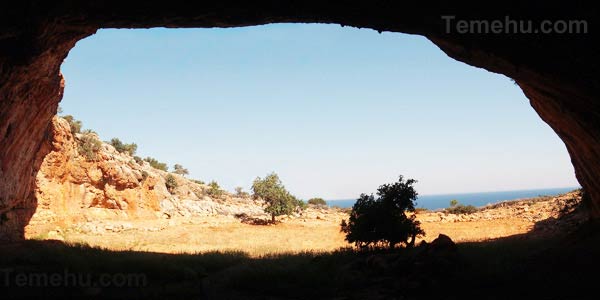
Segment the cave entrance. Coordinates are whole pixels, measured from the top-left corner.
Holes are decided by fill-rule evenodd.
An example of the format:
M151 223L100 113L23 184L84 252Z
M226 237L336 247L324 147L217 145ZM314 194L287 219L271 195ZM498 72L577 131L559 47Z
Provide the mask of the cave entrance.
M71 51L62 68L66 81L65 95L61 103L62 112L83 121L83 128L96 131L101 140L119 139L138 144L137 156L156 158L170 166L181 164L191 172L188 177L206 182L216 180L224 189L232 192L238 185L248 191L254 178L276 170L290 191L302 198L356 199L360 193L372 193L381 184L392 181L400 174L420 180L416 190L424 196L418 201L420 207L435 209L449 206L448 201L429 203L427 195L578 186L567 151L554 132L538 118L520 89L508 78L452 60L424 37L329 25L274 24L262 26L225 29L195 29L103 30L83 40ZM135 208L135 219L145 220L164 209L159 200L150 206L138 194L136 203L108 199L90 201L85 194L91 191L106 197L133 197L119 193L119 188L66 181L57 186L63 207L79 207L82 201L91 203L93 214L80 211L72 228L111 231L112 225L89 221L104 213L118 221L117 231L130 226L131 210ZM52 235L61 235L70 228L50 229ZM471 204L468 199L459 199L464 204ZM107 194L104 188L117 190ZM189 236L190 244L198 238ZM146 229L160 228L149 224Z

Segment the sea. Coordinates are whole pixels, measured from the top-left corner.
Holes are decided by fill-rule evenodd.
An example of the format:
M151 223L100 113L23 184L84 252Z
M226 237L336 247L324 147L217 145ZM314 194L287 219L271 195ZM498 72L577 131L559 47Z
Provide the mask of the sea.
M416 207L432 210L447 208L451 200L456 199L460 204L467 205L471 205L479 207L499 202L513 200L543 196L552 196L562 194L580 188L578 187L565 187L561 188L555 188L535 189L519 190L505 191L485 192L450 194L419 195L416 202ZM337 206L343 208L351 208L357 199L339 199L337 200L327 200L328 206Z

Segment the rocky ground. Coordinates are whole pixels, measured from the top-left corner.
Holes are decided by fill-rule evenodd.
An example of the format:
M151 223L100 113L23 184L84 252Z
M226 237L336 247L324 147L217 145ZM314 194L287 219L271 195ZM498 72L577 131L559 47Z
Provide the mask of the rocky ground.
M53 239L76 243L82 243L109 249L146 251L170 253L190 253L223 250L243 251L258 256L270 253L313 251L330 251L349 246L339 228L340 221L348 217L347 212L337 209L311 206L303 212L279 218L280 223L273 225L255 225L231 214L217 214L202 216L191 215L149 220L93 220L74 223L66 227L57 226L46 232L44 236L32 237L39 239ZM449 236L454 242L476 242L529 233L528 237L552 235L557 232L565 232L575 228L586 220L585 213L572 213L581 199L578 191L556 197L547 197L508 202L482 208L478 212L467 215L453 215L442 211L417 213L417 217L426 233L422 240L430 242L442 234ZM269 220L269 216L256 213L255 219ZM35 225L29 225L33 232Z
M219 250L242 250L254 255L277 252L330 251L348 246L338 224L349 216L345 210L313 206L289 216L280 217L278 225L261 225L270 217L263 213L262 203L247 196L239 198L224 191L221 196L212 196L208 186L188 179L182 176L155 169L146 162L135 159L127 153L120 153L109 144L102 143L92 161L82 151L80 145L86 135L98 139L93 132L72 134L69 122L57 116L53 121L51 140L54 149L45 159L38 174L36 194L38 204L36 212L26 228L26 238L31 239L49 239L88 244L116 250L137 250L174 253ZM580 193L576 191L556 197L543 197L498 203L480 208L473 214L451 214L444 211L418 211L417 217L426 233L422 239L429 242L443 233L456 242L482 241L532 232L537 235L550 235L558 231L568 231L585 221L585 214L570 214L581 201ZM169 174L176 179L177 187L169 190L165 183Z

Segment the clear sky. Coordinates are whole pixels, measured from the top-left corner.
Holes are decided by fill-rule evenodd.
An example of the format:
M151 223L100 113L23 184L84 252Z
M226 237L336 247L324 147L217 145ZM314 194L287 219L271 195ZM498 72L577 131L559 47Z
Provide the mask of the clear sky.
M190 177L207 181L216 180L228 191L239 185L249 189L254 178L275 170L292 193L304 199L317 196L328 199L355 198L361 193L372 193L380 184L395 181L399 173L418 180L417 191L421 194L432 194L578 186L565 146L552 130L537 115L522 92L509 78L452 60L424 37L330 25L279 24L232 29L185 29L103 30L77 44L63 64L62 71L66 79L66 90L61 105L65 114L71 114L98 133L104 141L117 136L123 141L138 143L138 156L151 156L169 164L180 163L190 170Z

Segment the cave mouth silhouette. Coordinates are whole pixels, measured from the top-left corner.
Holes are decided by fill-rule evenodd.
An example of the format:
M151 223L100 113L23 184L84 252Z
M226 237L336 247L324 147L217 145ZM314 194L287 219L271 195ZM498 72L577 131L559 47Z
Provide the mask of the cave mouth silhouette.
M596 20L599 13L590 4L572 5L503 2L483 3L434 1L425 3L416 2L406 3L383 1L366 2L362 1L308 1L280 4L268 0L246 1L223 0L219 4L199 2L195 3L146 1L142 4L108 1L98 4L67 1L42 2L32 1L9 2L0 13L3 22L0 28L0 134L0 212L3 216L0 226L0 240L17 240L23 238L23 229L36 205L33 195L34 179L42 159L50 149L44 141L50 120L55 113L62 95L64 85L59 66L77 41L95 33L99 28L204 27L233 27L274 23L331 23L384 31L411 33L425 36L452 58L514 79L530 100L532 106L540 116L564 141L574 166L577 178L587 193L592 217L600 217L600 129L596 117L600 114L599 89L595 78L599 77L597 58L599 51L595 34L550 34L533 36L526 34L476 34L448 32L442 16L454 15L467 20L502 20L508 15L539 22L544 19L569 20L573 19ZM597 30L597 23L590 22L589 33Z

